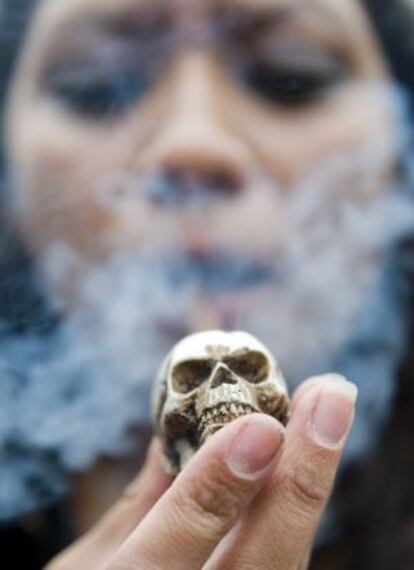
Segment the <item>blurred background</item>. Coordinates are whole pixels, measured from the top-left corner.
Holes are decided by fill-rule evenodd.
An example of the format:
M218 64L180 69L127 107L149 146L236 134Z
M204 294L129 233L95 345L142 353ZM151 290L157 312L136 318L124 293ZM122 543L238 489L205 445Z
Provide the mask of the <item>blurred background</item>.
M154 376L166 352L186 334L209 329L245 330L258 336L278 358L292 392L306 376L331 371L343 373L359 385L360 398L354 427L333 498L317 539L311 569L408 569L414 567L414 455L412 448L414 405L412 349L414 273L414 179L413 175L414 7L412 0L95 0L2 0L0 7L0 96L1 102L0 207L0 541L4 559L13 560L11 568L40 569L54 555L97 521L139 469L151 432L149 401Z

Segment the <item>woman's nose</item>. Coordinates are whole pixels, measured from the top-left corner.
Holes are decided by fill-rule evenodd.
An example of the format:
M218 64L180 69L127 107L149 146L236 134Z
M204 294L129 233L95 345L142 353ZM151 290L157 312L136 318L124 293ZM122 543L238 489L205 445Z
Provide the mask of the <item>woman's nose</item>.
M158 129L141 157L141 164L144 170L152 179L152 196L155 200L183 204L194 199L218 196L233 197L244 189L246 183L249 160L249 151L242 141L226 129L219 119L223 112L216 90L220 88L215 81L206 62L200 57L185 61L170 87L168 108L163 125Z

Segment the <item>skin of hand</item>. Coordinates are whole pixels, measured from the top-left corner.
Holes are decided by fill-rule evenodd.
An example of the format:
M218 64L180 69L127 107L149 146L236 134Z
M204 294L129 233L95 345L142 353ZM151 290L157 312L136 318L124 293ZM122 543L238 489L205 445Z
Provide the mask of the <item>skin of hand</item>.
M92 530L49 563L45 570L160 570L230 569L245 570L302 570L308 567L313 541L323 512L330 495L338 465L353 421L357 391L354 385L336 374L310 378L299 387L292 400L292 417L286 428L269 416L254 414L236 420L212 436L175 480L164 472L159 441L153 440L145 465L136 480L129 486L120 500Z

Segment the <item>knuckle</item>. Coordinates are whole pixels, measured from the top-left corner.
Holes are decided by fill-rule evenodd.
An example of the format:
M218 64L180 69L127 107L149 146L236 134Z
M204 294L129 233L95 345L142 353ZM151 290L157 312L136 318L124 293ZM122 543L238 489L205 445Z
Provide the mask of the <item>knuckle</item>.
M329 497L330 490L325 483L324 478L312 467L308 465L299 465L284 476L281 486L291 502L299 506L303 510L312 512L321 510Z
M210 532L221 534L231 527L237 517L241 507L243 491L218 467L212 470L205 476L198 478L193 478L188 486L186 494L180 493L176 496L176 505L186 516L190 516L194 522L204 526L207 524ZM213 471L215 476L209 476Z

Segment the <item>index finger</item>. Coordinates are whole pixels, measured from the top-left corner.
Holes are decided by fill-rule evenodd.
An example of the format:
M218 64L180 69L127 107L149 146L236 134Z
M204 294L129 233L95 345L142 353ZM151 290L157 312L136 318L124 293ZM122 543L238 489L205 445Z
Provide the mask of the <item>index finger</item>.
M204 445L115 556L107 570L141 568L168 568L172 570L201 568L222 538L227 534L247 506L269 478L274 469L283 439L283 426L271 417L260 414L252 414L235 421L218 432Z

